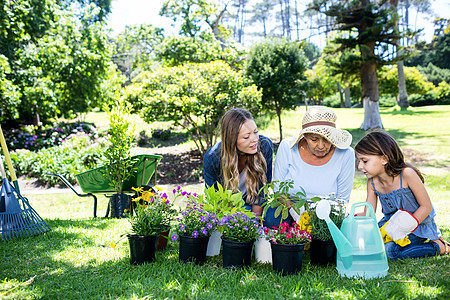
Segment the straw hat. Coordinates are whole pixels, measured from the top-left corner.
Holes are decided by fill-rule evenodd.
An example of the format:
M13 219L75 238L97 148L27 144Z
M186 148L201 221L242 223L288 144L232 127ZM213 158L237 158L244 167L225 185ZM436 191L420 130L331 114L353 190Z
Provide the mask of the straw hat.
M305 133L313 133L321 135L336 147L341 149L345 149L349 147L352 141L352 136L349 132L345 130L337 129L335 124L337 117L335 113L330 109L325 107L319 106L313 106L308 109L303 118L302 123L302 129L299 136L296 140L291 146L292 149L303 137Z

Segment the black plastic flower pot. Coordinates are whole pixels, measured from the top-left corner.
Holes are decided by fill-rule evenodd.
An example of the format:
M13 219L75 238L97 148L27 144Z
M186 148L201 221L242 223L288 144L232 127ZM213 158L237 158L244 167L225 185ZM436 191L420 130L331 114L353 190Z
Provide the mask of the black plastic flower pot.
M324 265L322 266L336 264L336 258L337 250L333 240L323 240L313 239L310 244L310 263L318 265Z
M159 235L127 235L130 247L130 263L133 265L138 265L146 263L150 263L155 260L156 244Z
M273 270L279 273L284 276L287 275L296 274L300 272L302 267L303 251L305 244L292 244L294 245L286 244L276 244L271 242L271 243Z
M127 216L126 212L130 210L131 197L129 195L125 194L113 194L110 199L110 214L111 218L123 218Z
M232 268L236 269L251 265L252 252L254 243L254 241L244 242L235 241L227 240L222 238L223 265L224 268Z
M170 232L170 228L168 228L165 230L157 233L159 234L157 242L156 249L157 251L161 250L165 250L167 248L169 232Z
M209 236L203 237L199 237L195 238L191 236L185 236L179 235L179 262L192 262L196 264L203 264L206 259L206 255L207 247L209 239Z

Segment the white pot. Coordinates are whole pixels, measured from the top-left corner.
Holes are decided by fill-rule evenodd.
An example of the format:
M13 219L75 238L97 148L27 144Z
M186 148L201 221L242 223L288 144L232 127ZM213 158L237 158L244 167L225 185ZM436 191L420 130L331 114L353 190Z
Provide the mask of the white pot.
M221 237L221 233L217 230L215 230L211 235L208 243L206 256L215 256L220 254L221 244L222 242Z
M272 260L271 247L270 243L266 238L264 234L263 233L256 241L254 245L255 247L255 258L258 262L263 263L268 263L272 264Z

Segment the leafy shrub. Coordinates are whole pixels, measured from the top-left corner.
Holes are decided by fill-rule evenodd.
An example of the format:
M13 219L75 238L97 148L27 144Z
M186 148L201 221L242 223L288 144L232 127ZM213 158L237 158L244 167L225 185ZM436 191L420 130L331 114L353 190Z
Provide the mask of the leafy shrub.
M93 124L83 122L65 123L63 122L52 126L41 127L30 125L21 127L20 129L16 129L8 130L4 132L7 143L10 150L21 149L27 149L32 151L36 151L41 149L60 145L66 138L72 134L76 134L79 132L86 133L92 140L98 137L97 130Z
M59 178L51 176L46 173L56 173L60 174L73 184L76 183L75 174L77 174L98 166L101 162L104 145L102 143L98 144L92 144L89 136L85 133L80 133L70 136L63 141L61 145L56 146L39 150L38 152L34 152L24 149L19 149L11 152L11 156L13 163L18 175L25 175L35 177L47 184L54 185L60 182Z
M147 131L143 130L139 133L139 137L138 137L136 142L138 146L143 146L147 144L148 144L149 138L146 134L146 132Z
M396 97L387 95L383 95L385 96L380 96L379 101L379 106L382 107L393 107L397 105L397 102Z
M415 106L438 105L450 105L450 84L445 82L441 82L437 87L427 93L423 95L410 95L409 100L411 106Z
M334 94L334 95L327 97L323 100L322 104L325 106L335 108L339 108L341 104L341 102L339 94Z
M169 139L171 133L171 129L170 128L168 129L152 129L152 137L155 138L159 139L164 140L164 141Z

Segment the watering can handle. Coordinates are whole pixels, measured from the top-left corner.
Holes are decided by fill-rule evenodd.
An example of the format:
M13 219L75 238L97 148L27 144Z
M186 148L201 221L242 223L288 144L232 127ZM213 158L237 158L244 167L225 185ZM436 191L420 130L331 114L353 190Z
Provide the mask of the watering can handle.
M369 202L365 201L366 202L360 202L353 204L351 210L349 218L352 218L352 220L355 216L355 209L359 207L363 207L363 206L367 208L366 215L367 216L360 216L357 218L372 218L376 220L375 212L374 211L372 206Z

